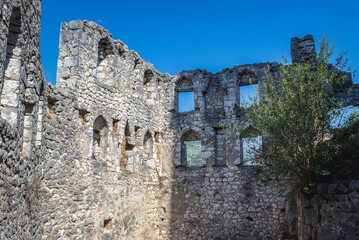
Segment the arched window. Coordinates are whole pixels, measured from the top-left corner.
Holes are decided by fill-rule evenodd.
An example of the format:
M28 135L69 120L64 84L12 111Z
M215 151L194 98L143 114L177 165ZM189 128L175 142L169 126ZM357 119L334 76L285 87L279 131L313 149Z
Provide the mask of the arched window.
M181 140L181 165L183 166L194 167L198 167L202 166L202 146L201 139L198 133L192 130L188 131L182 135Z
M21 17L20 8L14 8L10 19L9 30L7 37L6 57L4 65L4 83L1 96L1 116L9 122L12 126L16 126L18 120L19 102L20 83L21 59L22 52L21 39Z
M175 91L175 96L176 108L178 112L186 112L191 111L195 109L194 102L194 91L193 82L188 78L184 76L180 78L176 84Z
M105 156L107 150L108 144L107 140L108 136L108 126L106 121L103 116L98 116L94 122L93 129L93 144L96 152L100 151L102 154L102 156Z
M114 51L108 38L105 38L100 40L98 47L98 57L96 73L96 79L107 84L112 84L114 80L115 75L114 74L115 70L114 69L114 64L115 56Z
M147 131L145 135L144 134L143 146L143 150L144 152L143 157L144 155L144 160L143 164L145 165L147 160L151 160L153 156L153 144L154 144L152 135L150 131Z
M259 130L255 129L254 127L250 126L244 132L241 136L241 149L242 161L244 165L260 165L261 156L262 148L262 135Z

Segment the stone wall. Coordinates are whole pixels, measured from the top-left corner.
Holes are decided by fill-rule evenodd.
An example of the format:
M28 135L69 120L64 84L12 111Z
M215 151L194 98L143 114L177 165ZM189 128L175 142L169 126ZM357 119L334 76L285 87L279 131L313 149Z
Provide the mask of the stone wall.
M127 46L119 40L113 40L108 31L94 23L85 21L74 21L61 26L60 49L58 68L58 87L49 86L45 91L46 102L44 108L43 135L47 150L43 159L44 187L46 201L43 203L44 239L72 237L86 239L92 237L96 238L115 239L122 237L128 239L187 238L187 230L174 220L178 208L186 208L183 202L177 202L178 191L193 191L200 188L207 202L206 191L212 192L215 187L211 185L206 188L200 184L212 179L216 157L221 157L223 169L215 181L221 188L222 178L234 179L240 186L232 186L239 189L254 177L249 171L239 177L235 166L240 164L240 147L236 146L237 150L225 157L219 155L216 149L216 133L220 125L234 123L239 120L235 104L239 98L238 86L248 84L251 77L262 82L264 64L241 66L215 74L199 70L181 73L174 77L160 73L150 64L142 60L136 52L128 50ZM181 135L190 130L197 132L202 143L203 168L188 172L186 167L179 164L181 156ZM247 217L261 223L267 217L257 216L257 212L245 214L238 218L237 214L246 196L240 194L233 202L224 203L238 210L228 213L228 227L222 230L222 234L242 223ZM195 110L184 113L178 113L178 91L194 91ZM279 226L272 229L250 230L242 231L255 236L267 236L279 232ZM279 221L283 221L285 214L282 207L272 207L272 202L266 205ZM194 184L183 189L180 184L187 178L186 173L191 178L202 179L199 185ZM248 201L259 205L263 200L256 191L264 191L258 188ZM189 201L187 205L193 205L183 217L186 225L188 216L193 214L198 203ZM276 189L278 205L282 206L285 202L279 185L275 183ZM189 84L176 87L184 77ZM221 88L221 101L215 98ZM214 231L202 236L215 237ZM227 190L224 194L231 194Z
M63 238L90 239L154 239L159 238L160 232L158 227L159 215L159 198L161 194L161 187L158 180L161 173L161 159L157 155L165 123L161 114L162 108L152 106L164 106L165 97L161 93L163 84L170 77L159 73L149 64L140 59L137 53L128 50L122 42L113 40L106 30L91 22L77 21L62 25L61 36L58 78L59 87L50 86L46 91L47 105L44 116L44 136L47 147L47 152L44 158L44 182L47 201L43 203L44 239ZM163 148L168 143L163 142Z
M175 171L174 180L172 187L171 214L171 239L279 239L289 234L288 231L288 224L294 219L288 219L289 212L293 210L289 204L290 196L289 194L290 188L286 182L279 182L273 181L264 183L256 178L256 173L259 169L249 166L241 167L216 167L210 170L206 169L190 170L182 169Z
M40 210L40 205L39 201L41 194L41 180L39 175L38 162L38 158L29 161L22 156L18 133L4 119L0 118L0 162L1 166L0 171L0 217L1 221L0 228L0 239L41 239L41 220L38 214Z
M162 74L119 40L114 40L108 31L95 23L87 21L75 21L61 24L60 45L56 87L44 82L39 55L40 13L41 1L0 1L2 5L0 77L1 96L0 113L0 194L0 239L210 239L287 239L295 233L293 229L294 216L289 184L284 181L260 182L256 176L260 168L253 166L243 166L243 143L239 140L233 141L223 126L229 126L245 121L240 103L241 86L265 82L264 68L269 65L273 73L278 72L278 63L249 64L238 66L215 73L199 70L184 71L174 76ZM312 36L292 40L293 60L298 62L310 56L314 49ZM185 155L185 141L200 140L202 166L189 167ZM322 230L331 229L340 220L331 221L332 215L327 218L323 211L323 221L305 222L305 231L315 238ZM179 112L179 93L194 91L194 109L187 112ZM339 208L343 198L355 202L357 189L351 185L345 196L338 196ZM308 203L307 208L309 215L316 208ZM350 212L350 219L357 217L357 209ZM355 94L351 101L357 105Z
M275 181L264 183L255 178L258 168L252 166L243 167L243 144L240 140L232 141L223 126L230 126L244 120L239 102L241 87L253 83L261 84L265 79L264 68L269 65L273 73L278 71L278 63L253 64L237 66L214 74L203 70L184 71L174 76L160 73L119 40L113 40L110 33L93 22L83 21L75 21L62 24L61 28L57 83L57 87L50 86L45 90L44 127L44 140L48 149L44 157L44 182L47 201L43 203L44 239L63 238L90 239L253 239L264 238L269 239L288 238L295 233L294 226L293 204L288 183ZM202 167L187 167L184 143L187 139L201 141ZM311 54L314 49L313 39L309 36L302 39L294 39L292 50L299 60ZM194 92L194 109L188 112L179 112L179 93Z
M322 184L318 186L318 191L322 195L317 195L304 200L303 219L303 239L310 239L326 240L337 239L357 239L359 234L359 228L358 224L359 216L359 180L353 180L351 181L338 181L337 183L327 184Z
M39 215L41 207L41 179L40 158L42 151L40 144L35 145L36 137L41 130L38 124L39 98L43 80L39 49L41 1L2 0L0 3L1 7L0 38L0 239L41 239L42 235L41 219Z

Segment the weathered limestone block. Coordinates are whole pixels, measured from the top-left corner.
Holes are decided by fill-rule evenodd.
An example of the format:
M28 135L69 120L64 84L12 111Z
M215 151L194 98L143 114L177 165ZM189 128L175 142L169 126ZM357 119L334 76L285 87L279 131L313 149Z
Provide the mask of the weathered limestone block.
M79 20L75 20L77 21L71 21L69 24L69 28L72 30L81 29L83 26L83 22Z

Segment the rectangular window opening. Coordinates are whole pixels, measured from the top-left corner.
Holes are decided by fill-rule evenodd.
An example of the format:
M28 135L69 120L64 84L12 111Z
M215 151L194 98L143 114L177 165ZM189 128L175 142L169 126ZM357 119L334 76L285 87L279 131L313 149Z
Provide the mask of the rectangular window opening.
M240 86L240 106L243 107L249 107L254 104L256 104L258 103L258 99L253 99L253 97L257 95L257 90L258 84L254 84L250 85Z
M194 93L193 91L191 92L179 92L179 111L180 113L185 112L193 111L195 109L194 104Z
M202 165L202 146L201 141L186 141L184 142L186 149L185 154L186 152L187 166L190 167L201 167Z

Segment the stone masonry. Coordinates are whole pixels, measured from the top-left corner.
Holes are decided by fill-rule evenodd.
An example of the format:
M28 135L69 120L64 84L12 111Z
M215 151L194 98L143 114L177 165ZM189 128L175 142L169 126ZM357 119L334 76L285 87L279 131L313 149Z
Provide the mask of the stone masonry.
M243 145L240 140L231 141L223 126L230 126L243 121L239 102L241 86L265 82L264 68L269 65L273 72L278 71L278 63L249 64L238 66L215 73L199 70L184 71L174 76L161 73L118 39L114 40L108 31L95 23L87 21L73 21L61 25L57 78L57 86L46 83L41 68L39 47L41 0L25 1L0 0L2 16L0 46L0 194L0 239L220 239L293 239L295 232L295 212L290 185L286 180L262 182L255 175L262 170L259 166L243 166ZM346 204L354 205L348 212L353 219L358 219L358 179L345 188L350 197L340 197L338 204L320 202L321 213L316 212L317 203L308 203L304 229L309 239L338 239L344 234L354 240L359 229L354 220L344 223L329 213ZM310 35L292 39L291 48L293 62L306 61L314 52L314 40ZM201 141L202 167L190 167L187 162L184 143L191 140ZM186 112L179 112L179 95L183 92L194 92L194 110ZM354 92L349 104L358 105L358 85L353 85ZM335 232L337 238L323 238L325 231Z
M40 157L44 157L44 148L40 138L38 144L35 143L37 137L41 132L39 113L40 101L44 94L41 87L45 84L41 66L39 49L40 31L41 1L37 0L32 1L20 0L1 0L0 45L0 173L0 239L41 239L42 229L40 211L41 206L40 197L41 180Z

